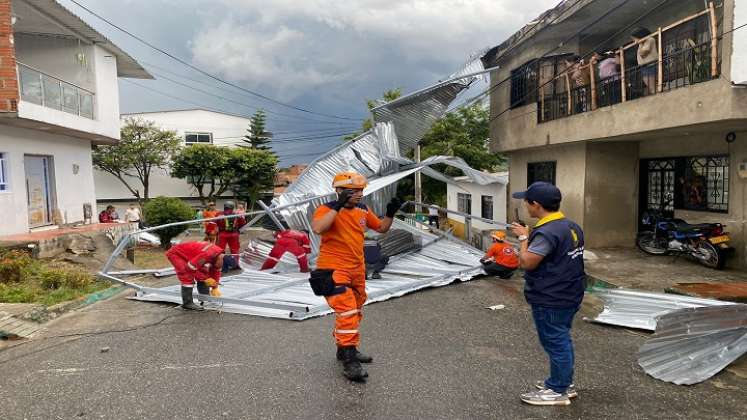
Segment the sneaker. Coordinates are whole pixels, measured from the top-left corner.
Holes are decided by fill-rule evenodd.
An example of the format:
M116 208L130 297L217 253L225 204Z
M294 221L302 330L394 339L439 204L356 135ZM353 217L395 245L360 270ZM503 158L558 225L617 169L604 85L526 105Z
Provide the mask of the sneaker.
M550 389L546 389L542 390L537 390L521 394L521 400L527 404L544 406L557 405L568 405L571 403L567 394L560 394Z
M579 395L578 394L573 383L567 388L566 393L569 398L575 398ZM543 390L547 389L545 385L544 381L536 381L534 385L539 390Z

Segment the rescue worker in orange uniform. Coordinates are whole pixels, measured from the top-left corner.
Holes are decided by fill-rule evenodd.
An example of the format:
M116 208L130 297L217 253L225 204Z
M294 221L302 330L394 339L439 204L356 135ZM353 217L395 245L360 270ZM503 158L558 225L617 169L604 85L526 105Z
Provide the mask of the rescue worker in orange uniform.
M218 230L218 226L216 221L209 221L204 223L205 237L204 241L214 243L216 242ZM220 213L215 207L215 202L209 202L207 207L202 213L202 218L207 219L216 217Z
M275 267L285 253L289 252L296 257L299 265L300 271L304 273L309 272L307 254L311 253L311 246L307 231L298 231L290 229L286 229L275 233L276 242L262 266L260 270L266 270Z
M505 231L496 231L491 235L493 244L484 257L480 260L483 265L484 271L489 275L497 276L503 279L507 279L511 277L514 271L519 267L520 263L517 253L510 244L505 243L506 234Z
M198 293L208 295L219 296L218 288L223 262L223 251L215 245L209 242L185 242L173 246L166 252L166 256L173 266L181 285L182 308L192 310L201 310L202 308L194 303L193 296L193 285L197 284Z
M231 268L235 268L239 265L237 264L240 247L239 234L239 229L246 224L245 217L238 217L223 219L216 221L218 227L217 242L217 246L224 252L227 244L229 247L232 259L235 262ZM234 211L235 205L233 201L226 201L224 204L224 211L220 212L218 216L237 214Z
M358 351L360 342L359 327L362 317L362 309L367 297L365 287L364 235L366 228L382 233L388 232L392 224L394 216L402 205L395 197L386 207L386 217L382 220L361 201L367 182L366 177L354 172L342 172L334 176L333 185L337 194L337 200L329 202L317 208L313 216L312 227L313 231L321 236L321 244L316 269L312 274L312 278L318 273L330 273L335 290L324 297L336 315L334 335L337 346L337 359L343 362L344 376L351 380L362 382L368 375L360 363L371 363L373 358Z

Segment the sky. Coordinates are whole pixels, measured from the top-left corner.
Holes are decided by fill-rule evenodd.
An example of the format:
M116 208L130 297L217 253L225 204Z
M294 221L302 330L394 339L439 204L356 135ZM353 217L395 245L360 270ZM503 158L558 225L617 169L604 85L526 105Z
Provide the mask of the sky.
M121 112L126 113L201 107L241 115L251 115L260 107L268 112L268 128L276 135L273 148L280 158L281 166L306 162L339 144L342 135L355 131L368 115L366 100L378 98L386 90L400 87L405 94L436 83L460 68L474 52L499 44L525 24L556 4L559 0L142 0L75 0L117 25L191 64L226 81L291 106L315 112L304 112L261 99L246 92L220 83L144 45L86 12L69 0L58 0L138 60L157 80L120 80Z

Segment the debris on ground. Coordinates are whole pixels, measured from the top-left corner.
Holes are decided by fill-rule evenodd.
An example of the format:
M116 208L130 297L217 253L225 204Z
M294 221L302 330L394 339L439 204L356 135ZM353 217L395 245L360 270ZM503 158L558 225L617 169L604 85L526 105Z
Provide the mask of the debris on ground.
M505 305L501 304L497 305L487 307L487 309L495 311L496 310L500 310L505 308Z
M740 303L747 303L747 283L743 282L738 283L734 282L728 283L711 283L697 282L695 283L678 283L666 290L669 292L681 294L689 296L715 299Z

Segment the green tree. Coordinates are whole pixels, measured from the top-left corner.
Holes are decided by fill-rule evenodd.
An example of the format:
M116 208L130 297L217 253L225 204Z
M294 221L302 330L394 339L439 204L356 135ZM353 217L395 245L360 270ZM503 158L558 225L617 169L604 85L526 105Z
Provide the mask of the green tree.
M273 135L266 130L266 115L264 109L258 109L251 118L247 134L244 136L243 141L249 144L252 149L265 150L269 150L270 148L269 144Z
M231 189L233 180L235 176L235 168L231 168L233 149L204 144L196 144L184 148L174 155L172 159L172 165L171 176L184 179L195 188L203 205L210 201L214 201L216 197L222 196L227 190Z
M143 207L143 210L145 218L149 224L154 226L178 222L188 221L194 219L194 210L182 200L177 198L165 197L160 196L148 201ZM162 248L167 249L171 247L171 240L188 229L188 224L182 225L159 229L154 231L159 237Z
M272 191L274 184L274 180L277 169L278 159L271 151L243 148L232 149L232 153L229 165L234 172L235 176L232 182L232 189L235 195L244 199L251 204L250 210L254 208L254 205L264 192Z
M488 150L489 136L489 110L480 103L445 115L442 119L438 120L423 137L420 143L421 147L421 160L433 156L443 155L460 157L473 168L489 172L505 169L506 158L499 154L492 153ZM423 176L423 199L429 202L445 205L446 188L445 183ZM442 164L433 167L449 176L456 176L463 175L461 170Z
M374 108L382 103L387 103L397 99L402 96L401 88L396 88L394 89L389 89L383 93L382 99L376 100L367 99L366 104L370 112ZM374 123L373 119L370 117L363 121L362 125L361 130L357 132L344 137L343 140L348 141L353 139L357 137L363 133L369 130L373 127Z
M171 156L178 151L181 140L174 131L162 130L155 126L154 122L130 118L125 121L125 125L121 129L121 139L117 144L95 146L92 152L93 164L95 168L111 174L124 184L141 205L149 199L150 176L155 168L167 170L169 165Z

